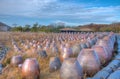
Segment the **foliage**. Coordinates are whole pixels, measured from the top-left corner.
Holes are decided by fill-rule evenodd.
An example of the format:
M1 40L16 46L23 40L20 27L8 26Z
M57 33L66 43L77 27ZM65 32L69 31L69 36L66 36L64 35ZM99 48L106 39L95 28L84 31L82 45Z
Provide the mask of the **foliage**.
M52 25L40 25L37 23L33 24L31 27L31 25L19 26L12 27L11 31L15 31L19 32L17 31L22 32L60 32L60 28L61 29L65 27L64 24L62 27L61 25L59 26L60 25L56 26L51 24ZM96 32L100 32L98 31L103 32L110 32L111 31L116 32L120 32L120 23L105 24L96 24L90 23L92 24L83 25L82 27L80 26L77 27L73 26L65 26L68 27L73 28L77 28L78 31L80 28L89 28Z
M81 27L85 28L89 28L96 32L112 32L110 31L116 32L120 32L120 23L118 22L119 23L106 24L94 24L92 23L87 25L79 26L77 27L81 28Z
M58 31L62 28L64 28L64 26L57 26L47 25L49 26L43 25L39 25L38 23L34 23L36 24L33 24L33 26L27 25L23 26L25 27L19 26L12 27L11 31L12 31L15 32L13 31L18 32L60 32Z

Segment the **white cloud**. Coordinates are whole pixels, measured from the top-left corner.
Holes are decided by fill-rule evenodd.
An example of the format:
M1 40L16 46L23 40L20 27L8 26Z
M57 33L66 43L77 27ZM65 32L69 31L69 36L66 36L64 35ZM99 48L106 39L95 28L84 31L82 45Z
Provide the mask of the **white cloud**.
M57 1L58 0L2 0L0 3L0 14L13 15L24 15L27 14L25 15L29 14L27 15L31 14L30 15L37 12L39 8L40 9L41 9L46 6Z
M70 22L58 20L51 22L54 23L64 23L66 25L79 25L81 23Z
M68 22L65 20L70 20L75 22L76 24L75 20L76 21L79 23L79 21L82 22L108 22L117 21L118 19L118 17L117 17L120 12L120 6L115 6L99 7L90 7L90 5L89 5L74 3L60 2L60 0L1 0L0 5L0 15L14 15L28 17L40 18L44 18L49 19L49 18L58 19L63 19L66 23L70 24L72 22Z

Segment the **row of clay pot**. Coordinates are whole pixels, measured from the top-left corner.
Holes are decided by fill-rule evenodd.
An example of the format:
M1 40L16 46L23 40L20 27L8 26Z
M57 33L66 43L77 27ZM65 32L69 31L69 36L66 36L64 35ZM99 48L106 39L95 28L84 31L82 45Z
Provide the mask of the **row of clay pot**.
M19 47L16 42L16 41L12 39L12 44L15 52L22 53L21 47L20 49Z
M119 62L119 64L114 64L115 68L112 68L114 72L110 74L108 78L106 79L120 79L120 74L119 76L120 72L120 34L118 34L117 37L117 51L118 55L115 56L115 60L118 60Z
M115 35L113 33L109 33L106 37L105 35L104 38L100 39L99 38L94 46L91 47L93 48L87 48L83 49L80 51L78 56L77 59L67 58L63 61L62 66L60 70L60 78L63 79L81 79L83 78L83 74L87 74L88 76L92 76L100 70L102 65L106 64L107 63L111 60L113 50L115 41Z
M89 43L89 45L90 43L92 48L83 49L86 47L83 45L81 45L82 49L78 54L79 54L77 58L73 58L67 57L63 62L61 67L61 63L58 57L54 57L50 59L50 63L49 66L50 72L52 72L60 68L60 78L63 79L82 79L83 77L83 73L87 73L89 75L93 75L100 70L101 66L101 64L105 64L106 63L111 59L113 47L115 41L114 37L115 38L114 34L110 33L107 37L99 40L96 40L97 42L95 46L92 46L96 43L94 42ZM27 59L23 62L22 56L18 55L20 56L13 56L13 58L11 60L11 64L16 65L14 66L19 66L22 70L22 72L23 78L30 79L28 78L34 79L38 79L40 76L40 67L36 59L30 58ZM69 45L66 45L67 49L64 49L64 52L68 52L71 53L71 48L69 48ZM41 56L46 57L45 52L43 54L43 50L42 53L40 52L37 53L41 55ZM64 54L63 57L65 56Z
M120 54L117 54L113 60L105 67L94 75L92 78L86 78L89 79L120 79L119 72L120 74L120 67L119 69L120 65Z
M78 56L78 55L82 49L89 48L93 46L93 44L94 46L97 40L97 37L96 37L90 40L84 40L84 41L79 43L72 46L68 45L70 44L65 44L65 45L61 47L61 50L60 57L62 61L67 58L72 57Z
M96 43L93 41L97 39L95 38L94 40L94 38L97 34L98 33L86 34L79 34L81 33L76 34L78 33L72 34L73 33L69 34L71 33L66 33L60 34L54 33L56 34L50 34L50 36L46 35L42 38L39 38L39 41L38 39L36 40L31 40L33 41L27 40L23 40L25 41L21 40L21 42L20 42L22 46L26 49L32 48L33 47L34 48L48 50L46 49L50 49L51 52L56 53L57 52L58 54L59 48L58 50L59 46L57 46L58 43L62 44L62 42L64 42L67 43L65 42L75 41L75 42L79 40L79 41L83 40L84 41L89 41L85 44L83 43L82 42L81 47L84 48L87 46L88 47L90 47L94 44L92 43ZM12 45L13 43L16 52L21 52L21 50L18 46L14 40L12 40Z
M114 58L107 66L102 69L100 69L102 70L98 72L91 78L86 78L89 79L120 79L120 75L119 77L120 71L120 53L118 50L117 53L117 54ZM116 40L117 44L116 42L117 46L117 51L118 49L119 51L120 42L119 44L120 39L120 35L116 35L117 39Z
M1 63L7 53L8 49L9 48L4 47L6 48L3 48L0 52L0 75L2 72L3 67Z
M89 48L93 47L95 44L98 45L96 44L97 40L102 38L106 35L107 38L108 33L101 33L100 35L96 36L94 36L90 39L85 39L79 43L75 44L71 46L69 44L61 45L60 49L61 51L60 55L62 62L64 59L74 56L72 57L78 56L78 55L82 49ZM105 42L108 40L104 41L99 41L101 42ZM106 39L105 37L104 39ZM97 34L97 33L96 32L96 34ZM100 44L100 46L101 46L101 45ZM95 48L96 48L96 47L95 46ZM100 47L99 46L99 48L100 48ZM105 47L104 46L104 48L105 48ZM106 51L107 51L107 50L106 49Z
M7 53L8 49L9 48L3 48L0 52L0 62L2 60Z

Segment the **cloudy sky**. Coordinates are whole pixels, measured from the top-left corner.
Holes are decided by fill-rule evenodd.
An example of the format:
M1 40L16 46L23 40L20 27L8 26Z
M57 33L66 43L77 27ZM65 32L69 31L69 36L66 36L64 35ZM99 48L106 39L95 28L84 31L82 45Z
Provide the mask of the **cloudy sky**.
M15 23L19 25L32 24L37 22L40 24L47 24L59 22L64 22L69 25L77 25L81 24L96 23L105 23L120 22L120 0L0 0L0 22L3 22L9 25L15 24Z

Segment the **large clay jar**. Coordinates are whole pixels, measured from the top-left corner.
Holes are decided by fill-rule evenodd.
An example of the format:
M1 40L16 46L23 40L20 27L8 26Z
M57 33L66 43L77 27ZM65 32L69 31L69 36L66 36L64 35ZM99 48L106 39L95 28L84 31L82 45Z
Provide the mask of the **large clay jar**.
M99 45L104 47L108 53L109 55L109 61L111 59L112 55L112 50L110 46L108 41L101 39L97 41L96 45Z
M79 53L82 49L80 45L81 44L76 44L72 46L73 55L76 56L78 56Z
M77 58L78 62L79 62L83 69L83 72L86 73L86 74L91 76L92 75L93 75L100 70L100 65L101 67L100 60L97 53L92 49L82 49L82 50L79 54Z
M63 61L67 58L71 57L73 55L72 50L71 48L65 47L63 51L63 53L62 51L60 57L61 61Z
M22 64L23 60L21 55L16 55L18 56L13 56L11 60L11 64L15 66L19 66L17 65Z
M100 59L101 64L105 64L108 60L108 54L104 47L102 46L96 45L91 48L94 49L98 55Z
M68 58L65 60L64 61L61 67L60 72L60 79L82 79L83 77L83 73L82 68L79 63L75 58Z
M115 48L114 47L114 40L112 40L110 36L106 36L102 39L108 41L110 43L108 43L111 49ZM112 49L112 51L113 51L113 50Z
M52 49L51 54L54 56L58 56L59 53L58 48L57 46L53 46Z
M25 60L22 66L22 75L24 79L39 79L40 77L40 68L38 63L36 59L34 58L29 58Z

